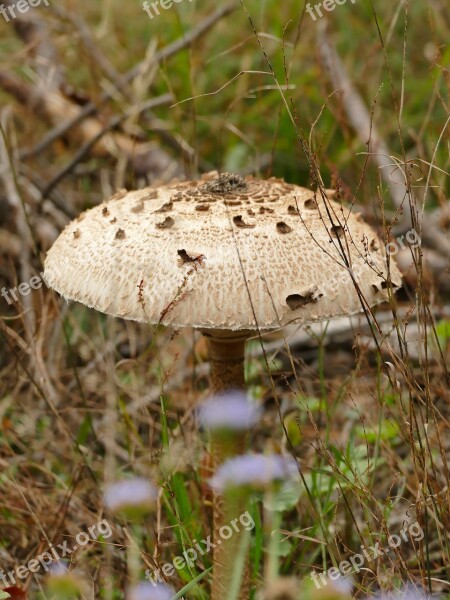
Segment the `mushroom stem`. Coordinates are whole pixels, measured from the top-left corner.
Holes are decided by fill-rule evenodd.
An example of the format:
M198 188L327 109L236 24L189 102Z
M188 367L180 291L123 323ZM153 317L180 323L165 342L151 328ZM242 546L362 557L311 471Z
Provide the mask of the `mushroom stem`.
M232 503L226 502L224 497L217 492L214 492L213 505L213 543L222 542L214 548L214 565L211 600L223 600L227 595L234 572L233 563L237 556L242 535L245 531L234 532L229 540L221 540L220 529L225 525L229 526L231 519L238 519L247 509L247 503L242 499ZM244 365L246 341L248 337L247 333L242 331L235 334L228 332L212 337L204 332L208 340L211 368L211 386L213 394L245 388ZM219 436L213 435L211 439L211 452L215 469L228 458L244 453L246 449L247 435L243 433L233 433L232 439L225 440ZM244 567L239 600L248 600L250 587L248 557L246 557Z
M208 338L211 367L211 387L214 394L235 389L245 389L244 368L245 349L246 337L239 336L238 338L230 337L212 337Z

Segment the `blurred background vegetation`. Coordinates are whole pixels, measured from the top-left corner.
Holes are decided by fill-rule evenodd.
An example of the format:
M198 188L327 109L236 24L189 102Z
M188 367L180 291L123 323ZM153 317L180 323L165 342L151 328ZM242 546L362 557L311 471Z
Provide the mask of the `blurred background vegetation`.
M0 17L0 114L1 128L0 227L0 288L13 288L41 271L46 252L68 220L124 187L131 189L213 170L280 177L307 187L317 185L316 166L326 186L337 189L341 202L353 203L386 242L415 226L424 240L423 247L401 254L405 285L396 303L378 309L383 326L381 355L363 321L293 333L292 355L276 337L270 338L273 372L267 372L259 343L251 345L247 377L251 396L265 407L264 423L252 435L252 447L261 451L293 448L304 469L306 485L284 504L282 531L290 532L279 548L282 575L295 577L304 594L313 594L310 569L323 570L367 546L400 531L403 522L418 520L427 535L419 544L405 544L393 556L376 561L355 577L355 595L396 588L409 581L445 595L449 592L450 537L448 352L449 346L449 170L450 16L446 0L348 2L314 22L304 10L303 1L248 0L232 5L184 0L150 20L139 1L49 2L8 23ZM153 478L163 489L157 515L136 531L143 569L164 564L211 530L210 496L205 483L209 463L205 444L196 427L193 409L208 387L208 367L205 348L195 332L177 333L116 321L77 305L66 305L45 287L10 305L0 298L0 568L6 571L98 522L105 514L102 499L103 484L132 473ZM127 549L131 543L126 522L114 522L114 540L94 542L73 556L73 567L86 585L85 598L122 598L127 580ZM361 106L391 162L406 161L405 183L394 182L397 171L367 159L367 124L358 120ZM257 502L252 509L257 525L252 544L253 581L261 589L266 546L263 511ZM169 581L177 590L211 565L211 556ZM45 597L45 578L40 573L19 584L33 597ZM207 598L207 577L189 591L186 597ZM351 87L351 103L341 94L342 74ZM78 123L60 132L61 124L78 117ZM381 368L382 358L392 365L391 377ZM266 598L292 597L277 595L266 584ZM342 69L330 68L330 56ZM83 121L78 115L93 106Z

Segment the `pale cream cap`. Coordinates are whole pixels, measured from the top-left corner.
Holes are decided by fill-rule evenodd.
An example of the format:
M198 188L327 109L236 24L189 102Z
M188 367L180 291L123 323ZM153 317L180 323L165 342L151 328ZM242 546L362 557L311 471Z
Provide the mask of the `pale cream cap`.
M219 177L214 171L197 181L177 182L158 188L148 188L132 192L120 192L108 201L84 213L66 227L48 253L45 263L45 282L67 299L75 300L104 313L143 322L158 323L175 327L216 328L236 331L242 329L275 329L290 323L304 324L361 312L362 306L343 257L347 256L363 297L370 307L387 299L386 258L383 244L369 226L347 208L330 198L324 202L320 194L276 179L262 180L225 174ZM401 286L400 274L392 258L389 265L394 288Z

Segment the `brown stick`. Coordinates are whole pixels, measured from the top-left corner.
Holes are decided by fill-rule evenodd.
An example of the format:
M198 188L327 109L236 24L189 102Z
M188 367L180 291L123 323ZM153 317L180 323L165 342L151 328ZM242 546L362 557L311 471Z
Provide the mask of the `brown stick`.
M182 50L190 47L205 34L221 19L237 9L238 5L235 2L218 9L208 16L197 26L177 40L168 45L156 52L149 64L145 65L145 61L140 62L123 75L116 83L116 90L122 90L127 87L134 78L139 75L143 68L149 69L172 57ZM100 96L96 103L90 101L83 107L77 115L69 118L61 123L45 136L34 148L23 151L20 157L22 159L42 153L47 147L57 139L66 133L72 128L80 124L84 119L97 113L100 107L112 98L110 91L106 90Z

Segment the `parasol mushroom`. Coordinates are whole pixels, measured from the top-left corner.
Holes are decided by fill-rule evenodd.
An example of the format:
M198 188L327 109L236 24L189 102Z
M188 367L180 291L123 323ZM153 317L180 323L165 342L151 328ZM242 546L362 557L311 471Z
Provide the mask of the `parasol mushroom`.
M246 340L257 331L271 331L292 323L300 325L353 314L387 299L390 286L397 288L401 282L399 271L392 261L388 272L384 247L372 229L348 209L330 198L331 193L321 194L275 179L263 180L213 172L196 181L176 182L160 187L118 193L108 201L84 213L66 227L48 253L45 264L45 281L66 299L75 300L104 313L137 321L161 324L175 328L194 327L207 338L210 352L212 393L244 388L244 361ZM219 600L226 582L214 578L212 599ZM215 502L215 527L221 525L221 501ZM219 447L212 450L217 463L224 460Z

